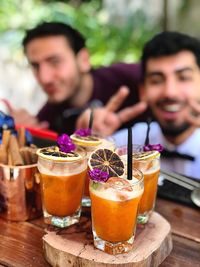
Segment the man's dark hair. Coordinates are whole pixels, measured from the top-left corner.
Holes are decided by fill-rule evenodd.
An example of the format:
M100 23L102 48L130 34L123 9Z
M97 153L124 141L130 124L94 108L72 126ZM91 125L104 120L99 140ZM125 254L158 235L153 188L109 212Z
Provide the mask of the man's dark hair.
M165 32L160 33L155 36L148 42L146 44L143 49L143 53L141 58L142 64L142 71L143 77L145 77L146 71L146 67L147 61L151 58L158 58L162 56L164 56L173 55L185 50L192 52L195 56L197 65L200 67L200 42L199 40L195 38L182 33L165 31Z
M85 47L85 40L83 36L76 30L70 26L66 24L59 22L43 22L35 27L35 28L27 30L24 38L22 42L25 51L26 51L26 47L28 43L37 38L52 36L57 36L61 35L65 37L71 47L75 53L76 54L83 48Z

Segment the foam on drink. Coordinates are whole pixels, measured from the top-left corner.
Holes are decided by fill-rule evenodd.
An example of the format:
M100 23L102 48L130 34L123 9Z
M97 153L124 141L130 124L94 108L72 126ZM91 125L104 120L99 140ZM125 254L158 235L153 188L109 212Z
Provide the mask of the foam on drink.
M116 201L125 201L131 199L136 198L142 194L143 192L143 190L139 184L137 186L138 179L134 178L133 177L131 181L125 180L127 179L117 177L117 181L110 184L106 183L99 187L98 190L93 190L91 186L91 189L90 189L92 193L99 197L107 200ZM124 185L119 185L119 178L122 182L126 181L127 182L122 184ZM134 184L134 188L133 190L133 186Z

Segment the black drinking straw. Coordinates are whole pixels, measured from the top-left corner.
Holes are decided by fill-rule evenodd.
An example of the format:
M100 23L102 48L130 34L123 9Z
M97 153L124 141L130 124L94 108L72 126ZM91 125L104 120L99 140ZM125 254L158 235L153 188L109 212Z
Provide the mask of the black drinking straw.
M89 129L92 129L93 124L94 112L92 107L89 120Z
M147 123L147 127L146 136L144 144L145 146L148 145L149 145L149 139L150 127L151 121L152 121L150 117L148 117L146 123Z
M127 155L128 159L127 157L127 178L128 180L132 180L132 129L130 126L128 129L128 136L127 151L128 152Z

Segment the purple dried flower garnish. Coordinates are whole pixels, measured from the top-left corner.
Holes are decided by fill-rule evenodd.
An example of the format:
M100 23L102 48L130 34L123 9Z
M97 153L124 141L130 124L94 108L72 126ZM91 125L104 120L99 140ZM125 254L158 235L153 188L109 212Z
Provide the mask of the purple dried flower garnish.
M75 145L67 134L64 134L60 135L57 139L57 143L60 151L67 153L74 151L76 147Z
M101 169L94 168L96 169L90 170L88 171L89 175L91 179L91 180L99 182L106 182L109 178L109 174L106 172L99 170Z
M75 131L75 135L78 135L83 137L90 136L92 132L90 128L86 128L84 129L79 129Z
M159 152L162 152L163 148L164 147L160 144L153 144L155 145L147 144L149 145L145 145L143 148L144 151L150 151L155 150Z

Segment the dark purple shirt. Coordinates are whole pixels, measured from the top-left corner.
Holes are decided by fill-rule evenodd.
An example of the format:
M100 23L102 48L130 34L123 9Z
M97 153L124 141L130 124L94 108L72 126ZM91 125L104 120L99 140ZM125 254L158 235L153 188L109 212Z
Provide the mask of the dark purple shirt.
M116 93L120 86L125 85L129 87L130 91L129 95L123 104L120 109L134 104L139 101L138 86L140 82L141 75L140 64L118 63L108 67L102 67L91 71L94 83L93 92L91 98L83 109L77 109L70 105L69 101L65 101L61 103L55 104L49 103L47 102L44 106L39 112L37 116L40 121L48 121L50 126L49 129L53 130L59 133L66 133L70 134L74 132L75 128L75 124L77 117L86 107L90 105L91 101L96 100L100 100L102 104L106 104L107 102L114 93ZM134 122L143 120L144 116L142 117L138 117L137 120L132 121L128 124L125 124L121 127L123 128L133 124Z

